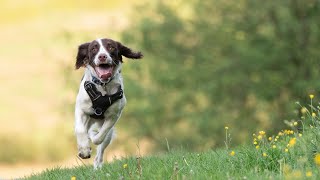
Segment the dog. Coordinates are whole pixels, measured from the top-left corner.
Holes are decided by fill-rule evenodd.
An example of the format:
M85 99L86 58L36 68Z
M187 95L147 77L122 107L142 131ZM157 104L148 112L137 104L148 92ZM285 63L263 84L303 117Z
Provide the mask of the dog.
M101 38L79 45L75 65L75 70L84 67L85 69L84 75L81 81L75 105L75 131L78 149L78 156L83 159L91 158L91 152L90 141L97 146L97 152L94 161L94 169L102 168L103 162L103 157L104 151L113 139L115 130L114 127L119 118L126 103L123 80L121 73L121 68L123 63L122 56L132 59L141 59L144 55L140 52L135 52L119 42L105 38Z

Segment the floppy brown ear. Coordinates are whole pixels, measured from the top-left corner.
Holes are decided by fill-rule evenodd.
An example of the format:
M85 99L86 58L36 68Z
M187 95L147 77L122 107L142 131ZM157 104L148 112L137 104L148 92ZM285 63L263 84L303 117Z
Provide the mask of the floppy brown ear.
M85 44L81 44L78 48L78 51L76 59L75 68L75 69L79 69L79 68L84 66L85 64L86 59L87 61L88 55L88 48L90 43L83 43Z
M137 52L132 51L131 49L125 46L118 42L119 54L120 55L124 56L131 59L141 59L143 56L144 55L140 52L139 51ZM122 58L121 59L122 61Z

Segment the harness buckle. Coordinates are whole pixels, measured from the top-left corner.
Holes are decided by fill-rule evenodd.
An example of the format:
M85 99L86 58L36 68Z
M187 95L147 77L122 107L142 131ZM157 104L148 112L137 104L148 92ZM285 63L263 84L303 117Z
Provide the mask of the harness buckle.
M102 115L102 109L98 107L94 109L94 111L95 115L99 116Z

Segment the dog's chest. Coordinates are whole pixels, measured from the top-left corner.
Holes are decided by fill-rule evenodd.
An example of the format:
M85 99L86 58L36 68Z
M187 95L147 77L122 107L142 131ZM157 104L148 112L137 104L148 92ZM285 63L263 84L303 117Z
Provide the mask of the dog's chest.
M94 104L90 98L88 94L84 88L80 88L84 91L81 91L79 95L80 95L79 104L81 108L86 114L91 116L91 115L95 114L95 112L94 107L93 109ZM116 100L116 101L112 103L112 105L108 107L104 113L103 113L106 118L113 116L119 115L124 107L126 103L126 99L124 95L124 93L122 97L123 98ZM101 95L106 96L114 94L118 92L120 87L122 90L123 86L122 84L114 83L112 84L108 84L108 86L101 86L97 85L95 86L97 90ZM82 93L82 97L81 95Z
M108 95L115 94L122 85L120 84L111 84L107 86L96 86L97 90L103 94L101 95Z

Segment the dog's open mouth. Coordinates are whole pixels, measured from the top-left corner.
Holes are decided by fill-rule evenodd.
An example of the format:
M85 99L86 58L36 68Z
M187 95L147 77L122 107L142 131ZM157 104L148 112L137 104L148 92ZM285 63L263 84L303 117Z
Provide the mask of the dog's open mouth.
M111 76L112 78L113 68L114 70L114 65L108 64L101 64L97 66L96 65L95 70L97 74L101 80L108 80Z

